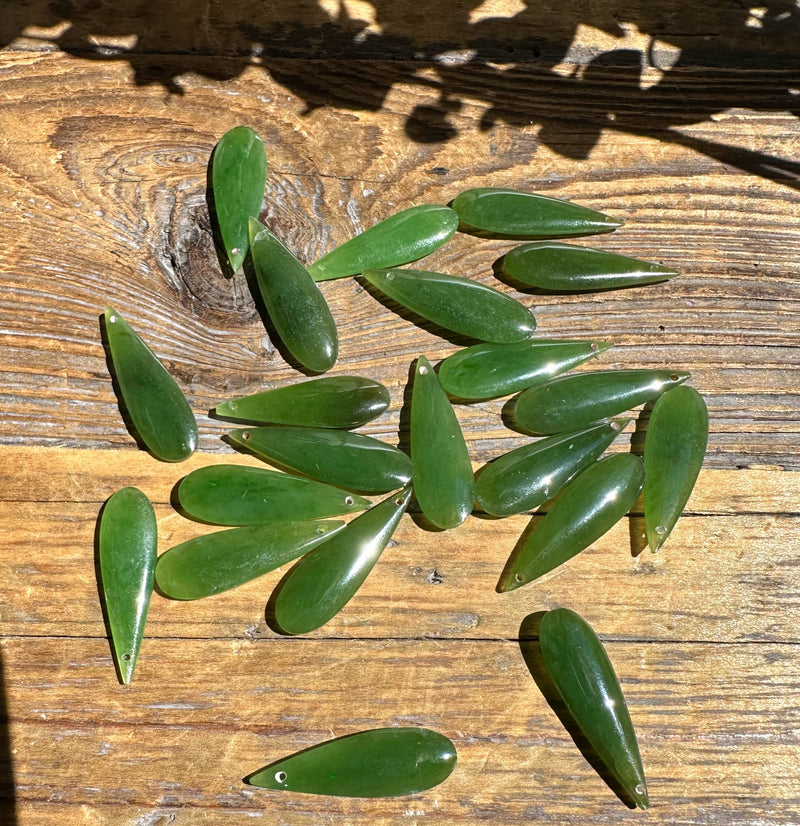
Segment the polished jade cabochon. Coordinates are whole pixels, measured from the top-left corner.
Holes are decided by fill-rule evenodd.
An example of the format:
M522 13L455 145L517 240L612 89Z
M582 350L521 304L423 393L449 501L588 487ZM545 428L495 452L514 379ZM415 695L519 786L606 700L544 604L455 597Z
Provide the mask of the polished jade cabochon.
M325 742L272 764L247 778L250 784L270 789L316 794L355 797L389 797L415 794L431 788L444 781L454 769L457 757L454 745L447 737L428 729L408 727L369 730Z

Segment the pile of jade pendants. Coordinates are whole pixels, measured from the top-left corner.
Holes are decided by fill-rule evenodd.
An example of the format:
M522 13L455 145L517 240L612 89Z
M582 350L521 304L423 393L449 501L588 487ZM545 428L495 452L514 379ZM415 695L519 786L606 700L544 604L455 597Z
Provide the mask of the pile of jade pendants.
M186 474L177 488L178 509L189 518L230 529L199 536L157 555L156 517L147 496L135 488L120 489L104 504L99 523L100 569L112 647L121 682L131 682L154 587L169 599L194 600L222 593L298 559L271 599L277 631L300 635L321 627L346 606L374 567L412 500L423 522L440 531L457 527L476 509L498 518L543 509L538 525L523 534L500 576L496 589L503 593L532 583L586 549L628 513L643 493L647 541L654 552L666 541L685 506L702 465L708 432L707 407L682 370L639 369L568 372L609 349L610 342L532 338L537 322L527 307L510 295L463 276L404 268L442 246L458 231L482 238L525 241L504 254L499 266L507 283L529 292L555 293L608 290L666 281L678 273L661 266L563 240L613 231L622 225L609 216L566 201L515 190L488 188L464 190L448 205L424 204L403 209L306 266L258 219L266 190L267 160L263 142L254 130L240 125L222 136L210 161L214 234L226 270L251 266L260 299L288 357L307 372L321 374L333 368L338 356L337 328L318 282L357 276L375 296L387 298L411 317L477 342L433 365L421 354L412 367L409 452L353 431L384 413L391 403L388 388L364 376L319 376L217 404L215 416L241 425L227 434L227 442L273 467L214 464ZM529 618L537 655L563 704L630 806L648 807L647 787L634 729L615 672L595 631L573 610L558 608ZM456 766L456 748L447 737L425 728L395 727L357 732L275 762L248 777L251 785L297 792L366 797L414 794L444 781ZM186 459L197 447L197 423L185 396L158 358L117 310L109 306L101 317L101 330L121 408L135 437L155 457L169 463ZM512 413L516 430L536 437L475 472L452 403L515 396ZM644 404L649 417L643 452L603 454L631 420L626 414Z

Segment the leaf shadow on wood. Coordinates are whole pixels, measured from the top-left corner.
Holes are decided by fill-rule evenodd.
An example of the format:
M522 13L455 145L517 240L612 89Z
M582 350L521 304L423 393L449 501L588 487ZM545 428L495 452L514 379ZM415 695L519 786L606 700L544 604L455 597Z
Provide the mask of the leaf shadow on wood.
M326 105L353 111L379 111L396 85L411 85L419 93L401 113L407 136L419 144L446 143L468 126L459 122L465 100L484 106L479 128L488 132L499 122L523 129L538 127L536 141L566 158L586 159L606 131L643 135L691 149L755 175L800 189L800 163L742 147L731 146L676 131L735 108L800 115L800 64L795 46L800 35L800 8L791 0L769 0L757 8L715 0L702 4L679 0L668 7L638 0L621 11L614 0L553 6L527 0L504 14L487 12L479 0L435 0L423 8L382 0L338 5L337 11L320 3L231 1L216 5L173 0L152 4L136 0L29 0L5 10L0 23L0 47L25 35L25 48L59 49L81 59L129 63L136 85L159 85L172 94L185 94L180 77L191 72L216 81L232 80L256 65L305 102L306 114Z
M519 646L524 661L534 681L548 704L587 761L607 785L628 808L635 809L636 805L608 770L580 728L576 720L565 704L545 665L539 640L539 630L542 618L547 611L539 611L526 616L519 629Z
M2 651L0 651L0 822L9 826L13 826L17 823L15 795L15 784L13 767L11 755L11 744L8 725L9 719L5 695L5 683L2 658Z

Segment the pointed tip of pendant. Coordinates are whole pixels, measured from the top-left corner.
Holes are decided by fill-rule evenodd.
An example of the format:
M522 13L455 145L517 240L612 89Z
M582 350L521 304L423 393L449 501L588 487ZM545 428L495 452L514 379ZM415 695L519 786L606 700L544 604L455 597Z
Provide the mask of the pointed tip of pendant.
M643 780L631 789L626 790L630 796L636 807L642 810L647 810L650 805L648 791L645 783Z

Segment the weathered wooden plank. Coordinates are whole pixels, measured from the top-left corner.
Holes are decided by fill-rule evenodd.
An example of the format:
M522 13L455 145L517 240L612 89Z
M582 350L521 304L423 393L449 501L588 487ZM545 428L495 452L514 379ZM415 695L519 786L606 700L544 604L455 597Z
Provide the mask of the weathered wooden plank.
M521 823L565 823L579 810L584 823L616 823L626 810L587 764L531 679L516 642L466 642L409 641L401 647L392 642L318 641L157 641L149 648L129 689L118 686L104 644L99 640L27 639L3 642L19 824L50 823L75 814L102 824L155 815L193 824L202 815L220 822L225 813L267 818L274 823L462 822ZM642 644L610 642L607 647L621 680L640 739L653 804L647 820L658 823L748 823L757 810L767 823L790 823L800 814L797 724L800 719L795 646ZM285 795L248 789L240 779L274 759L331 737L382 725L424 725L443 732L455 742L460 758L453 776L438 788L410 798L370 801ZM39 819L45 803L52 813Z
M219 134L239 120L261 129L269 146L271 169L264 218L307 261L408 202L447 201L465 186L492 184L530 187L608 210L627 219L626 228L596 245L673 264L685 273L670 285L591 297L518 296L537 313L542 336L601 336L618 342L601 366L678 364L693 370L695 385L708 397L712 421L709 464L718 468L770 463L793 469L798 466L798 400L787 392L786 372L797 369L797 282L789 276L797 256L797 193L775 182L749 177L683 148L641 136L615 136L596 160L569 160L525 131L498 126L485 134L466 127L450 145L418 143L397 127L426 94L407 76L382 113L321 109L303 115L300 99L253 67L220 90L197 75L187 75L185 96L171 99L167 116L161 91L133 87L125 63L92 63L60 54L18 51L0 53L0 71L5 95L0 163L0 272L0 325L5 345L0 353L4 413L0 442L99 448L130 444L111 391L97 325L97 314L112 300L129 317L180 380L199 415L227 396L297 379L264 331L243 278L222 279L210 239L205 199L206 161ZM454 351L454 344L402 318L350 280L323 285L341 330L341 358L336 372L363 373L390 385L394 401L391 415L366 429L374 435L396 434L408 367L419 352L438 359ZM492 265L509 246L461 237L430 260L429 267L473 275L511 292L491 276ZM724 119L710 131L720 140L742 141L764 153L777 146L794 155L796 136L778 114L753 126L740 119ZM458 409L477 461L512 446L494 403ZM201 416L201 444L205 450L222 450L216 438L222 427ZM480 116L478 104L467 104L457 116L471 127ZM312 71L327 75L330 65L319 63ZM330 130L330 111L342 113ZM711 128L690 127L697 136Z
M413 516L405 516L390 546L358 594L340 614L311 636L323 638L510 638L516 633L522 617L532 610L566 605L605 625L609 632L628 639L733 641L742 640L796 642L800 604L795 573L797 515L746 513L684 516L660 553L632 556L632 539L638 543L642 534L641 517L626 519L582 554L533 585L502 596L494 591L505 562L531 518L525 515L499 520L471 517L457 530L433 534L415 524ZM0 562L5 573L0 588L5 633L13 635L105 636L95 566L94 538L99 504L64 502L6 502L5 528L0 539ZM233 638L275 636L265 622L265 603L289 566L227 593L193 603L153 598L146 636L153 638ZM165 504L158 507L160 550L214 529L186 520ZM714 487L715 472L703 475L703 485ZM729 502L735 510L741 502L734 495Z

